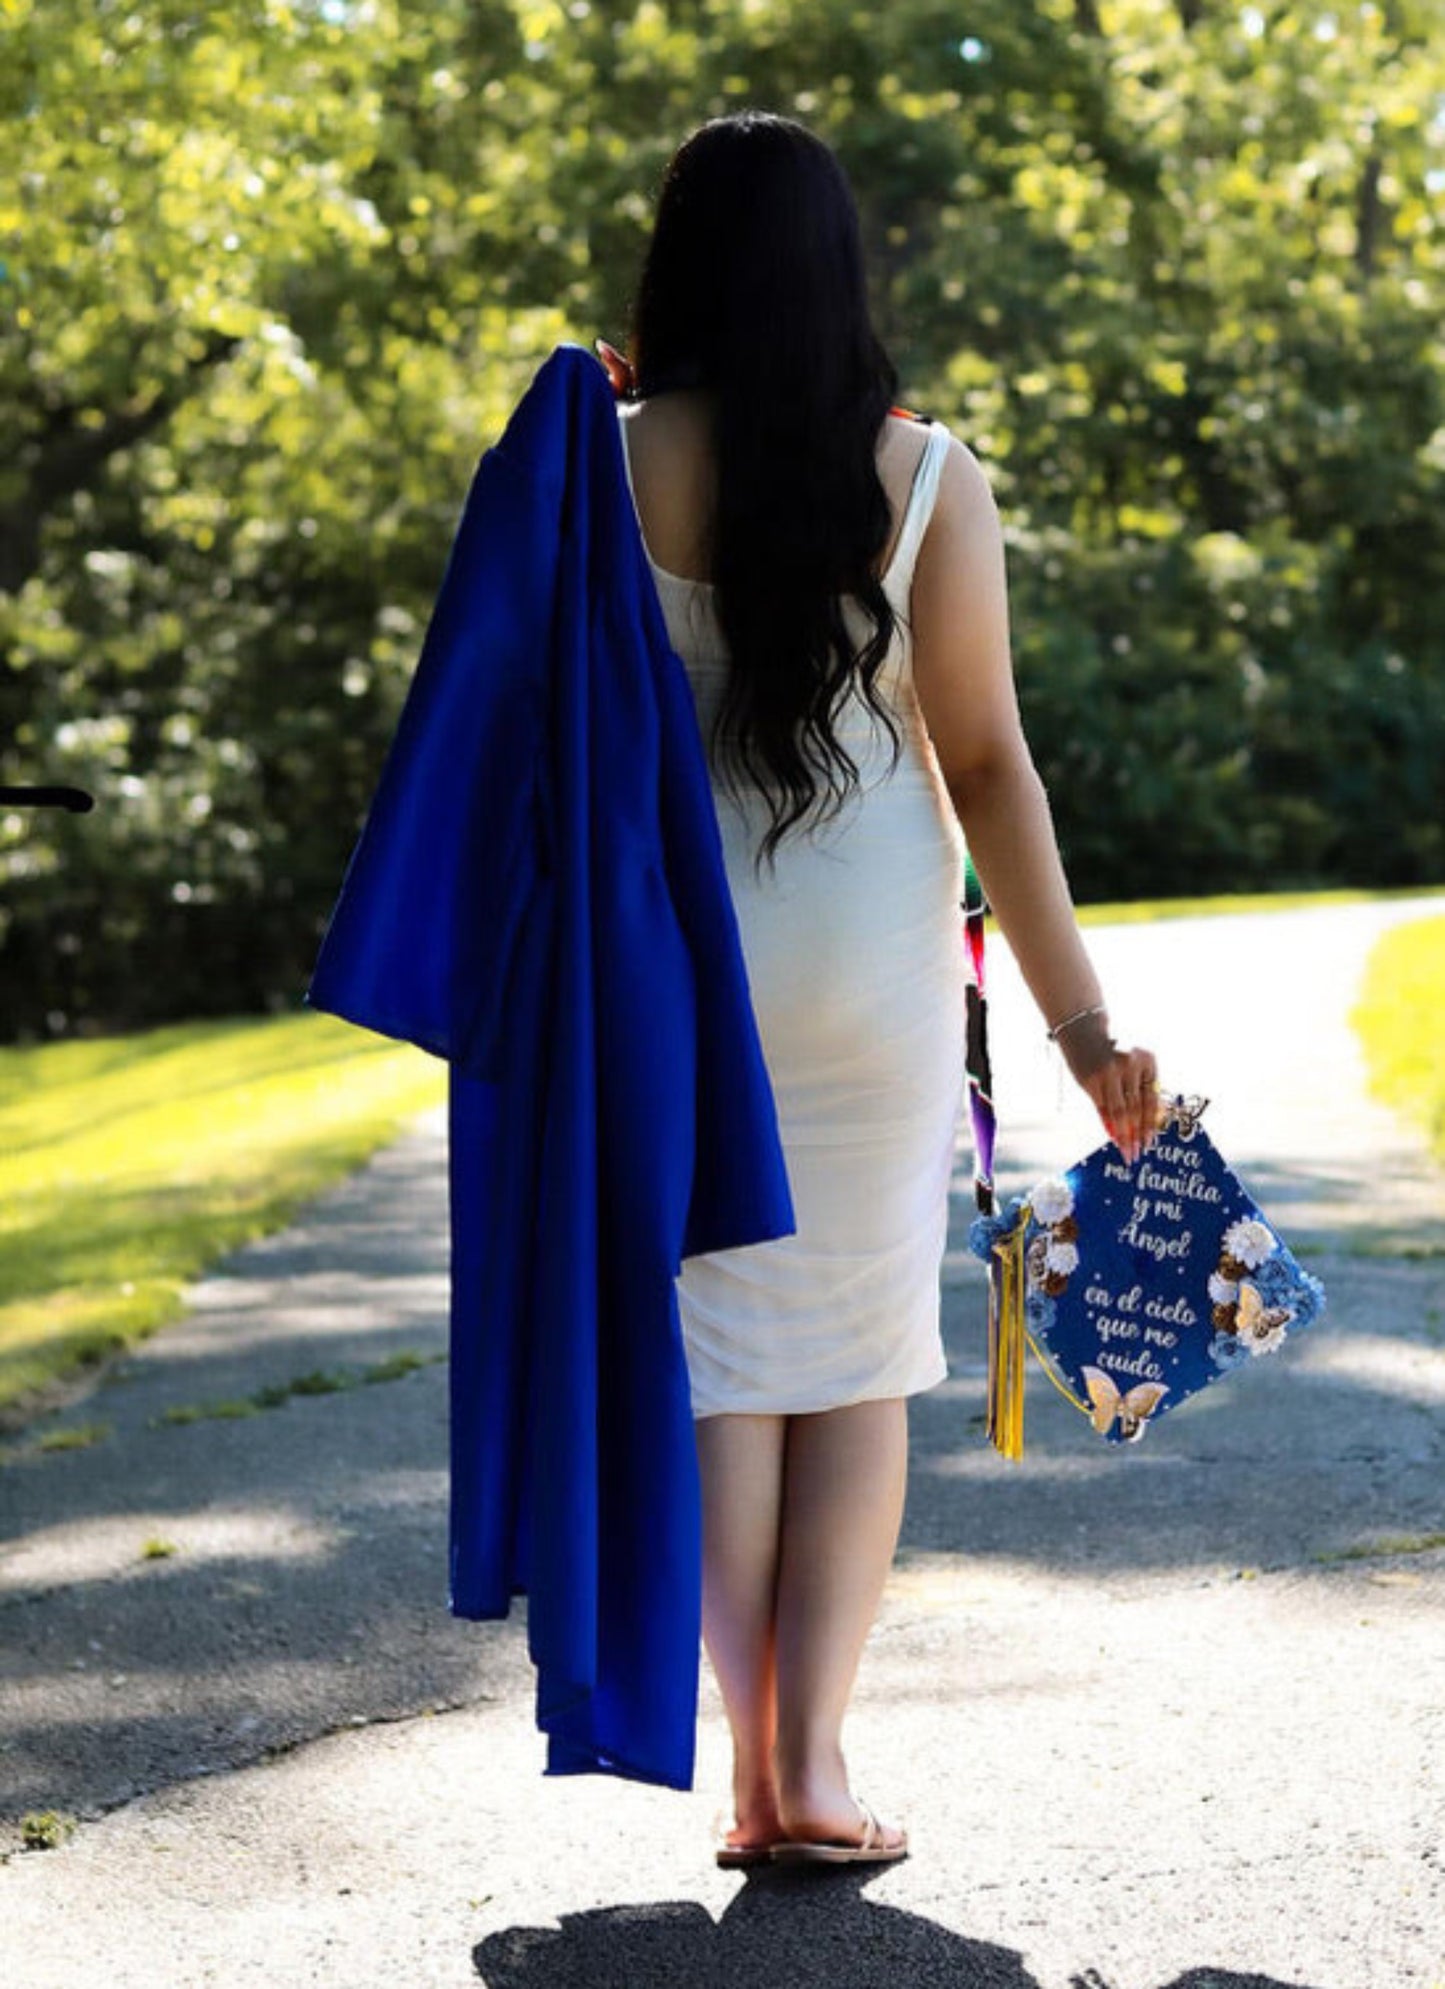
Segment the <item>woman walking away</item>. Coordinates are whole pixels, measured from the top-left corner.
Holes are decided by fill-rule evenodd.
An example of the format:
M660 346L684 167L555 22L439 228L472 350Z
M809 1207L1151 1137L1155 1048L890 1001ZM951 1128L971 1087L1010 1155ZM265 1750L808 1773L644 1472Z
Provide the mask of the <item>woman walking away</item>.
M1146 1145L1154 1123L1154 1057L1112 1041L1103 995L1075 922L1044 791L1023 737L1012 679L1002 533L987 478L974 453L942 424L894 412L898 378L869 321L857 210L838 160L824 143L792 120L750 112L704 124L668 166L636 301L620 411L630 482L672 642L688 670L712 770L724 851L797 1214L795 1235L683 1260L678 1289L703 1489L703 1636L733 1731L735 1813L719 1862L890 1860L906 1855L906 1833L853 1795L840 1740L855 1673L899 1536L907 1465L907 1397L944 1379L939 1287L954 1139L964 1084L965 957L960 926L965 842L1043 1020L1126 1158Z

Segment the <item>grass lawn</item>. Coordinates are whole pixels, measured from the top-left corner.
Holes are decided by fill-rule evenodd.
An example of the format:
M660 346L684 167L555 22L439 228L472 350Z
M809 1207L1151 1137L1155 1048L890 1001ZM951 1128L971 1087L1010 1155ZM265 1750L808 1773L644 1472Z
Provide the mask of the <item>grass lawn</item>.
M1166 919L1289 910L1411 898L1445 891L1445 884L1381 890L1346 888L1324 890L1245 894L1087 905L1076 908L1080 926L1150 923Z
M44 1400L37 1391L149 1333L183 1311L183 1288L229 1250L285 1225L302 1204L352 1171L414 1116L446 1096L446 1070L438 1059L307 1010L295 1015L186 1023L128 1035L0 1051L0 1411L10 1423Z
M1424 1126L1436 1155L1445 1162L1445 1001L1445 916L1405 924L1382 935L1369 960L1361 997L1352 1019L1362 1039L1372 1087L1377 1096Z

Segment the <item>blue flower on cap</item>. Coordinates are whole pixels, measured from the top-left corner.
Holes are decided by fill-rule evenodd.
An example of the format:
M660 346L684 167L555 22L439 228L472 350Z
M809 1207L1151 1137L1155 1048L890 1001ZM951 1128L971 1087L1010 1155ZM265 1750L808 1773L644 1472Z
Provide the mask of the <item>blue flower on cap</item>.
M1287 1309L1291 1314L1290 1326L1296 1330L1312 1322L1322 1309L1323 1288L1318 1281L1281 1256L1275 1256L1266 1260L1252 1275L1251 1281L1256 1287L1266 1307Z
M1216 1333L1208 1346L1210 1354L1220 1368L1227 1370L1248 1361L1251 1357L1249 1347L1236 1335L1225 1333Z
M1310 1273L1301 1270L1292 1301L1295 1311L1295 1317L1292 1323L1294 1328L1302 1328L1312 1323L1324 1309L1325 1295L1323 1283Z
M1003 1210L992 1215L980 1215L973 1221L968 1234L968 1247L972 1253L986 1263L991 1261L994 1246L1012 1234L1019 1220L1023 1207L1022 1198L1014 1197Z

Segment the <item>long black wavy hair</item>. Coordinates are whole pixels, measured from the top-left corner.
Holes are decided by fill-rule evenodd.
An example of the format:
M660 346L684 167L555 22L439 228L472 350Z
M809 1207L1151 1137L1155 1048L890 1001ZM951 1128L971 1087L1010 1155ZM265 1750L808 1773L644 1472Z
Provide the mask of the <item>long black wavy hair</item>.
M900 734L874 687L898 619L874 570L891 532L890 508L874 459L881 427L897 395L898 376L870 321L858 212L841 164L825 142L793 119L747 110L705 123L682 144L668 165L634 305L630 342L634 398L688 386L709 391L718 481L709 548L715 603L730 655L728 683L709 741L714 762L736 794L741 775L764 792L772 819L756 857L770 862L783 835L813 812L819 822L838 812L858 779L858 765L834 734L832 721L856 688L892 735L895 766ZM843 620L844 596L861 605L873 632L857 647Z

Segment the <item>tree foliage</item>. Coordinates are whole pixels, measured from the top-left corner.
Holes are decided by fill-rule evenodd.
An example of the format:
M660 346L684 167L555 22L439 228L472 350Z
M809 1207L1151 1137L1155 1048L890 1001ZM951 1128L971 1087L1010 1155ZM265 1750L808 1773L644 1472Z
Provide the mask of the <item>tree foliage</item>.
M1081 899L1226 885L1420 881L1445 876L1445 361L1440 340L1445 71L1427 0L1321 8L1202 0L981 0L965 13L937 0L435 0L0 0L0 780L77 782L98 797L92 815L0 814L0 1033L12 1037L296 1004L400 706L473 463L555 341L621 335L662 163L703 116L749 104L797 114L837 145L861 198L881 322L914 404L945 418L987 464L1008 532L1015 654L1027 722Z

